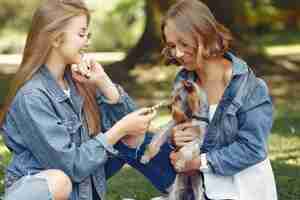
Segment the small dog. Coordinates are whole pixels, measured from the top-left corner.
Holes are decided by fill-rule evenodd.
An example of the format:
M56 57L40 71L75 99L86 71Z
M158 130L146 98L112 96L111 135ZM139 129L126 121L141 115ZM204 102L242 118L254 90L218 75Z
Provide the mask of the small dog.
M171 111L172 119L160 132L156 133L141 159L141 162L145 164L149 162L159 151L162 144L171 139L172 131L173 127L184 122L191 122L192 126L191 131L197 131L199 134L199 138L191 142L180 148L175 149L178 153L178 158L174 168L181 172L184 169L186 162L191 160L200 154L200 147L202 144L209 120L209 107L206 93L194 82L185 80L181 80L175 87L172 94L172 100L170 105ZM196 200L204 200L204 194L202 180L200 173L190 176L180 173L176 177L175 181L170 190L168 198L170 200L187 200L191 199Z

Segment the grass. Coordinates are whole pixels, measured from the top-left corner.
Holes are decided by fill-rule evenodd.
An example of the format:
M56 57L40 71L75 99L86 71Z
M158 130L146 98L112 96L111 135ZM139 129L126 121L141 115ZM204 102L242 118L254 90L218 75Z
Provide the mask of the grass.
M271 136L269 142L269 150L273 168L276 178L277 186L280 200L300 200L300 123L299 125L300 117L298 108L295 104L292 111L287 109L286 105L276 105L275 120ZM108 181L108 200L119 200L123 198L134 198L140 200L147 200L160 194L140 173L129 167L125 166L120 172ZM3 141L0 139L0 154L5 158L4 162L6 166L10 156L7 149L3 145ZM168 119L167 115L164 113L154 121L155 126L165 123ZM3 171L0 174L0 193L3 192Z

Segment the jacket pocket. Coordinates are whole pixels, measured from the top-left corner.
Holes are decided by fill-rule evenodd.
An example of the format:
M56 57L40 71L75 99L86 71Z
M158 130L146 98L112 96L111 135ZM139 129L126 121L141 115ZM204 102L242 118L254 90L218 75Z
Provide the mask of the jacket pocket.
M71 139L71 141L76 143L76 145L79 145L80 143L80 128L82 127L82 123L81 123L76 115L72 115L62 120L61 123L66 129L67 131L68 134L69 132Z

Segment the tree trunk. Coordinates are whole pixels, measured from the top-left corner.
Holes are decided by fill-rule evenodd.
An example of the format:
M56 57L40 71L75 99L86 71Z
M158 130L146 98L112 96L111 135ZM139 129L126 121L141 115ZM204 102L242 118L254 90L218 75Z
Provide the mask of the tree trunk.
M161 45L161 36L160 23L162 16L167 10L174 0L146 0L145 9L146 20L144 32L137 43L129 52L124 60L112 64L107 67L106 71L110 74L114 81L122 84L134 81L134 77L130 77L129 72L132 69L138 64L149 63L154 63L158 61L160 57Z

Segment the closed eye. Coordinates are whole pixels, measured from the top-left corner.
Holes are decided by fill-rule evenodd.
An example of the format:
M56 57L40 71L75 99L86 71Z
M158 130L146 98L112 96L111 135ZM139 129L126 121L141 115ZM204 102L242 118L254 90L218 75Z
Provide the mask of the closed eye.
M91 33L80 33L79 36L83 38L86 37L88 39L92 38L91 37Z

